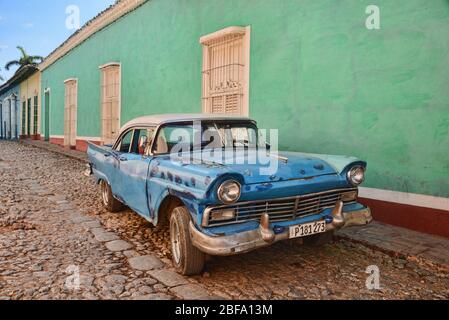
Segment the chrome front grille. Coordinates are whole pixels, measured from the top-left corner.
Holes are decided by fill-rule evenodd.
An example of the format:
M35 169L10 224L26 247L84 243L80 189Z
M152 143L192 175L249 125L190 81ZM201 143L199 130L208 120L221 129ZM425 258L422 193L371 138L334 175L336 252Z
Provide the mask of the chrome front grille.
M341 189L293 197L268 200L255 201L238 203L231 205L208 208L205 213L203 221L203 226L218 226L232 224L261 219L262 214L268 213L271 222L277 222L293 220L298 218L321 213L325 209L334 207L338 201L342 201L346 204L355 203L357 195L357 188L352 189ZM236 215L234 219L223 221L212 221L212 216L215 211L234 210ZM348 195L355 193L354 199L348 199Z

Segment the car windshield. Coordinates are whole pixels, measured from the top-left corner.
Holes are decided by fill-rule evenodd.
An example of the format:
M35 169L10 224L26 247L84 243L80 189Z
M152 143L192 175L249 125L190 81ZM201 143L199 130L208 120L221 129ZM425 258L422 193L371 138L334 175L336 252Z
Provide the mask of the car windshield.
M155 147L155 153L159 154L175 152L179 150L189 150L227 148L265 148L266 144L265 140L261 135L256 125L252 122L246 121L227 122L217 121L206 121L208 122L183 124L170 124L165 126L160 130Z

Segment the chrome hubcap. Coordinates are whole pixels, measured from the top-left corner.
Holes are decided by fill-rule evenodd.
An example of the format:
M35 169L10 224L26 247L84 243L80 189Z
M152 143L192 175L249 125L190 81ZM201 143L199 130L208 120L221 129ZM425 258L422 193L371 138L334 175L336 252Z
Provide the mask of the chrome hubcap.
M181 258L180 237L179 231L179 227L175 219L174 218L171 222L170 234L172 247L172 253L174 261L178 264L180 263Z
M106 182L102 181L101 184L102 199L105 206L109 205L108 204L108 190Z

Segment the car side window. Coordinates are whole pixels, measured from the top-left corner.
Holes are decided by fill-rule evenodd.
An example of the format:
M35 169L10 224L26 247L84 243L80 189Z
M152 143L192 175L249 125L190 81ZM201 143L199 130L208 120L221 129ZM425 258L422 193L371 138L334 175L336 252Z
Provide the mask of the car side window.
M133 139L134 130L130 130L123 136L121 141L119 151L123 153L129 153L129 152L131 145L132 137Z
M139 148L139 153L144 154L150 152L150 149L153 143L154 138L155 138L156 129L154 128L148 128L147 131L147 144L145 149L144 150L140 150Z
M137 154L139 154L139 140L141 136L146 136L146 130L144 129L135 129L132 141L131 150L130 148L130 153Z
M157 140L155 141L154 152L156 154L163 154L168 153L168 148L164 130L161 130L157 137Z
M192 124L187 124L185 125L167 125L161 129L155 142L154 153L157 154L164 154L171 153L172 149L177 145L184 145L184 147L189 148L193 151L193 144L194 136L196 132Z
M130 153L144 155L146 150L144 149L148 146L143 147L139 145L140 141L140 139L144 137L148 143L146 144L151 143L152 137L154 133L154 129L140 128L142 129L135 129L131 148Z

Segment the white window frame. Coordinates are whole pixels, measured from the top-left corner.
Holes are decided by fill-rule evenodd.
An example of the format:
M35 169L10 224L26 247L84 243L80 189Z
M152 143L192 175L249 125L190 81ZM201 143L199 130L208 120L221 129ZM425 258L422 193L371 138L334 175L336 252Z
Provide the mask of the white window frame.
M236 26L232 26L204 36L200 38L200 43L203 48L202 83L203 81L202 94L202 109L203 113L209 113L208 106L208 101L209 93L207 92L207 81L204 75L205 71L209 69L209 49L208 44L226 36L234 34L239 34L243 35L244 66L243 75L243 96L240 116L249 116L249 112L250 72L250 56L251 30L251 26L242 27Z
M41 104L40 112L41 111L43 106L46 106L47 105L46 100L46 96L47 92L50 98L50 99L48 106L50 111L51 109L51 88L48 87L44 89L44 97L43 95L44 105L42 106ZM51 129L50 125L51 121L51 114L49 114L49 123L45 124L47 125L48 125L49 139L51 138ZM41 133L45 138L45 131ZM41 117L41 121L42 121L45 123L45 119L42 119ZM45 113L43 116L45 117ZM42 113L41 116L42 118ZM46 113L46 110L45 111Z

